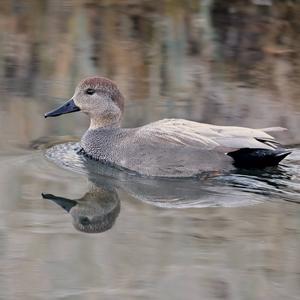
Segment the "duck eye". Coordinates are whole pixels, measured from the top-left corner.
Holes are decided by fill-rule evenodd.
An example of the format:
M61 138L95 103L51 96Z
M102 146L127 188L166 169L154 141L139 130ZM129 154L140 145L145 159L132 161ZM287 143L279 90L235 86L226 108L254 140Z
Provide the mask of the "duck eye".
M95 89L89 88L85 91L87 93L85 94L93 95L95 93Z
M88 217L84 216L83 217L79 217L79 221L82 225L86 226L84 225L89 225L90 223L90 221Z

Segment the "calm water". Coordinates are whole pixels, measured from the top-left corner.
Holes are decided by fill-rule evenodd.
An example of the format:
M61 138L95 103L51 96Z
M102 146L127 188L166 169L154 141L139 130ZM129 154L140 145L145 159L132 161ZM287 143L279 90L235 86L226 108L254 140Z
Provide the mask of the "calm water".
M296 1L242 1L151 1L5 1L0 2L0 228L0 299L232 299L236 300L277 299L299 299L300 291L300 131L300 35L300 4ZM76 143L89 124L87 118L79 113L45 121L42 114L70 98L77 82L84 77L96 74L116 80L127 99L123 126L133 127L166 117L175 117L218 124L254 127L283 126L290 130L278 139L293 149L293 153L278 169L250 172L240 171L213 178L202 177L197 180L155 180L137 177L93 163L76 154Z

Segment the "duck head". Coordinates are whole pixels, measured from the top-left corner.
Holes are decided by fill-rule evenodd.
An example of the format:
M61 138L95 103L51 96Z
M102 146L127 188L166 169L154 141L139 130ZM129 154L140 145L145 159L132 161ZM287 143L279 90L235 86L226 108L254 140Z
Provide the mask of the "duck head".
M54 117L73 112L81 111L87 114L90 118L90 129L95 129L103 127L119 127L124 107L124 98L115 83L108 79L101 77L89 77L80 82L76 88L73 97L68 101L59 107L45 114L45 118L50 117Z
M42 194L43 198L54 202L66 211L72 216L72 221L73 225L77 230L88 233L100 233L109 230L114 224L120 212L120 200L115 189L109 189L105 187L96 186L91 184L89 191L85 195L78 199L70 199L50 194Z

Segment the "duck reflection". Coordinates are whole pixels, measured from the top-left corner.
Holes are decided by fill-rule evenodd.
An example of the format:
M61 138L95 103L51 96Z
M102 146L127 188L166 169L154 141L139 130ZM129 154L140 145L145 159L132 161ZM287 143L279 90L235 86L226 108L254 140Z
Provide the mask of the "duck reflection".
M205 174L201 177L181 179L156 178L137 176L129 172L91 160L80 153L80 145L76 143L67 143L54 146L46 151L46 157L61 167L86 176L91 184L90 189L83 197L77 200L69 199L44 193L43 198L54 201L72 215L74 227L80 231L89 232L104 232L112 227L120 211L120 200L116 191L122 190L137 200L156 207L181 209L185 208L222 207L237 207L257 204L270 200L270 196L284 200L295 195L295 179L293 182L292 170L286 167L268 170L258 173L254 170L245 172L241 171L228 174Z
M77 230L88 233L100 233L109 230L114 225L115 221L119 214L120 210L120 200L115 189L110 189L106 187L90 184L90 189L84 196L78 199L70 199L50 194L42 194L43 198L55 202L72 216L72 221L73 225Z

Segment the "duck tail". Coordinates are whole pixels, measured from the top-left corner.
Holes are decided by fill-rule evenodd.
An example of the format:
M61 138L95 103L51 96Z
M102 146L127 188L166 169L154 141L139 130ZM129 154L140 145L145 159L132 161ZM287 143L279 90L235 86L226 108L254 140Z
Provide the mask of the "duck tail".
M279 150L275 151L276 153L274 154L274 158L278 160L278 163L282 160L287 156L292 153L292 151L286 150Z
M293 152L288 150L276 149L262 149L254 148L256 149L247 148L243 148L236 151L230 152L226 154L233 158L235 166L241 168L263 168L271 166L276 166L282 160L287 156Z
M289 129L282 127L269 127L265 128L261 128L260 130L266 133L279 132L286 131Z

